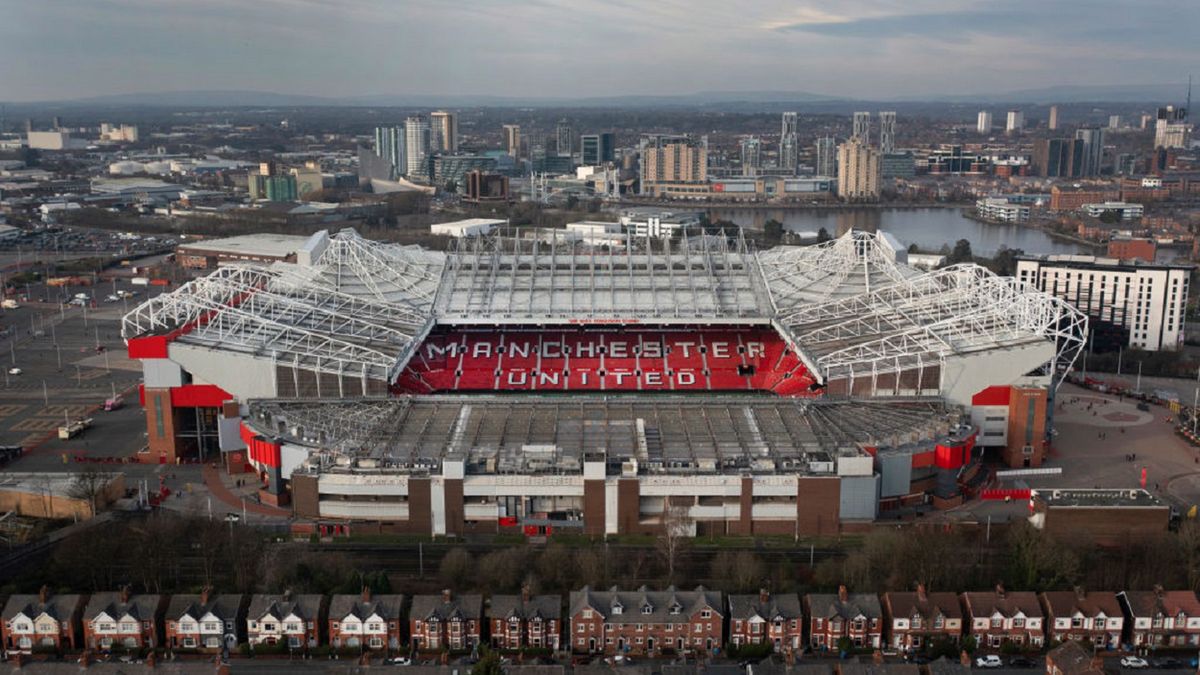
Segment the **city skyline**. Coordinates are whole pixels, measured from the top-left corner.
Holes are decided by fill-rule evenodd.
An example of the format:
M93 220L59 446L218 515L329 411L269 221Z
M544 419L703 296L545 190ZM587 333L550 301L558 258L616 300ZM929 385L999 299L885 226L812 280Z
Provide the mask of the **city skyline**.
M0 29L0 58L11 65L0 78L0 97L9 102L69 100L112 94L198 90L247 90L333 97L382 95L597 96L678 95L709 91L792 91L851 98L940 96L1073 85L1111 86L1137 82L1182 82L1200 59L1186 32L1200 20L1200 6L1103 0L1083 12L1064 3L1049 5L1023 0L999 10L991 3L929 0L899 6L877 0L854 0L826 10L815 3L768 0L746 7L709 3L664 2L645 7L629 3L495 0L481 6L459 6L416 0L401 7L375 0L329 3L295 0L163 4L146 0L112 0L104 4L62 0L14 5ZM810 64L788 76L761 64L787 62ZM590 65L595 53L605 52L607 68L596 70ZM1117 38L1124 47L1116 54L1111 48Z

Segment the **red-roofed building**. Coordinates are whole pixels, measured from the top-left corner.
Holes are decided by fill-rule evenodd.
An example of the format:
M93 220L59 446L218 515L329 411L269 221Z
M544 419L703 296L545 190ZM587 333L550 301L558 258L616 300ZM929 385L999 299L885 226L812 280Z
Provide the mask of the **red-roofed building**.
M986 448L997 448L1005 464L1012 468L1039 467L1043 463L1045 454L1045 436L1047 405L1047 392L1044 388L1009 386L991 386L972 396L971 418L973 424L979 429L978 444Z

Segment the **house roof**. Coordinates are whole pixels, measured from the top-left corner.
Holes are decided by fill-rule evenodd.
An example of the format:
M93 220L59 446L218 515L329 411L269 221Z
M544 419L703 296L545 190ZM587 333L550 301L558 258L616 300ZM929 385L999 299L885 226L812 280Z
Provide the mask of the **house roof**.
M1134 616L1154 616L1160 614L1166 616L1176 616L1181 613L1190 616L1200 616L1200 602L1193 591L1178 590L1180 591L1125 591L1121 593Z
M689 616L705 608L711 609L719 616L724 613L722 593L718 591L711 591L701 586L692 591L681 591L672 586L662 591L653 591L644 586L636 590L622 591L615 586L606 591L592 589L587 585L579 591L572 592L570 599L570 615L574 616L584 608L589 607L596 611L609 623L664 623L678 621L671 616ZM620 614L615 614L613 609L619 605L622 609Z
M284 595L254 594L251 599L247 613L248 619L255 620L269 614L277 618L282 619L292 614L307 620L317 620L324 596L315 594L295 595Z
M1047 652L1047 661L1052 663L1064 675L1082 675L1094 673L1098 675L1104 673L1103 669L1094 667L1092 655L1082 648L1078 642L1069 640Z
M769 594L764 602L760 594L750 595L729 595L730 619L748 619L758 616L765 620L771 620L778 616L786 619L801 618L802 614L801 604L797 594Z
M94 593L87 604L83 616L83 621L90 621L103 613L116 621L127 615L142 621L154 620L163 596L146 594L130 595L126 601L122 601L121 594L116 592Z
M404 602L404 596L399 594L373 595L364 601L362 595L342 594L332 596L329 609L329 619L333 621L340 621L347 617L352 616L364 620L373 615L377 615L384 620L401 619Z
M915 664L891 663L876 664L872 662L860 661L856 658L839 662L840 675L920 675L920 667Z
M920 594L916 592L888 592L884 597L893 617L911 617L918 614L923 620L932 621L939 615L949 619L961 619L963 615L958 596L954 593L948 592L936 592Z
M1001 593L993 592L969 592L963 594L967 601L967 605L972 617L990 617L997 613L1007 618L1021 613L1028 617L1043 617L1043 612L1035 592L1009 592Z
M470 595L452 596L448 599L443 595L416 595L413 599L410 615L412 620L427 620L433 618L444 621L456 618L463 620L481 619L482 615L482 595Z
M1065 591L1050 591L1042 593L1046 608L1050 617L1067 617L1074 616L1077 612L1085 616L1092 617L1097 616L1102 613L1108 617L1121 617L1123 614L1115 593L1100 591L1083 592Z
M206 602L201 602L201 595L172 595L165 614L167 620L180 620L186 616L199 621L206 615L210 613L224 620L235 620L245 597L239 594L224 594L222 595L210 595Z
M847 594L845 601L840 599L838 594L809 594L805 596L813 617L830 619L839 617L848 620L861 616L868 618L882 618L881 606L878 597L872 594Z
M20 613L31 619L35 619L44 613L61 620L69 618L80 604L82 596L73 594L67 595L50 595L45 602L41 602L39 595L14 595L9 598L4 608L3 619L8 620Z
M931 675L969 675L971 671L970 667L963 664L957 659L952 660L942 656L928 664Z
M561 597L556 595L537 595L531 596L526 599L521 595L495 595L491 597L490 618L514 618L525 619L540 618L545 620L554 619L560 619L562 615Z

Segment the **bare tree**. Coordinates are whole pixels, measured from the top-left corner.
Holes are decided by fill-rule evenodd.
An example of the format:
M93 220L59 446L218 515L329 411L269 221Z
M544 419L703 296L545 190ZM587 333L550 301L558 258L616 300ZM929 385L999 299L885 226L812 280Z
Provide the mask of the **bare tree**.
M87 502L91 510L91 516L95 516L99 510L101 498L106 495L106 491L113 478L113 474L102 471L95 467L89 467L83 471L76 474L67 490L67 495L72 498Z
M690 514L690 508L686 505L672 504L669 499L662 516L661 528L657 542L657 549L667 568L667 577L669 582L674 583L677 563L681 552L686 546L694 534L694 524Z

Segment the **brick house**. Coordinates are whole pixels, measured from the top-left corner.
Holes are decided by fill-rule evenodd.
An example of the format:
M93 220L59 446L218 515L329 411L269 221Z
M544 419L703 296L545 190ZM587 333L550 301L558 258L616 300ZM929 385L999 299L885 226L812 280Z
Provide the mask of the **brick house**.
M245 596L238 594L228 594L216 595L206 588L198 595L175 595L171 597L164 615L165 632L164 645L171 649L195 650L206 653L216 653L224 648L235 649L241 640L240 632L245 623Z
M804 596L805 613L809 619L810 644L816 649L836 650L840 638L847 637L855 647L882 647L882 610L878 597L872 594L849 594L845 586L840 586L837 594L808 594Z
M625 653L656 655L664 651L681 652L710 652L722 645L724 614L723 593L698 587L693 591L680 591L671 586L663 591L652 591L643 586L635 591L620 591L616 586L604 592L586 586L570 596L570 643L573 651L583 653Z
M325 597L320 595L296 595L285 593L281 595L257 594L252 596L247 611L247 640L250 645L271 645L286 644L289 649L299 649L318 646L320 642L320 627L325 608Z
M976 637L980 648L999 649L1004 642L1039 647L1044 643L1043 624L1044 615L1036 594L1032 592L1007 592L1001 585L991 592L969 592L961 595L966 617L970 622L967 630Z
M1130 638L1133 646L1200 646L1200 604L1194 591L1164 591L1160 586L1151 591L1123 591L1117 595L1131 626Z
M394 594L373 596L369 589L364 589L360 595L333 595L330 601L328 614L329 632L329 644L334 647L363 647L371 650L398 649L402 641L402 630L404 595Z
M771 643L776 652L798 652L802 647L804 620L800 598L794 594L770 594L764 589L756 595L730 595L728 599L730 628L730 643L736 645Z
M1074 591L1054 591L1041 593L1041 599L1045 617L1047 638L1058 642L1075 641L1085 641L1103 648L1116 648L1120 646L1124 623L1124 614L1115 592L1085 592L1081 588Z
M963 612L958 595L950 592L928 592L922 583L915 592L890 592L883 595L883 608L886 621L889 646L899 650L921 650L941 638L958 644L963 632Z
M472 648L480 643L482 626L482 595L455 596L448 589L440 595L420 595L414 596L409 619L412 646L418 651L460 650Z
M1067 641L1046 653L1046 675L1105 675L1103 660L1090 654L1075 641Z
M562 630L562 612L561 597L556 595L532 595L526 587L520 595L497 595L492 597L488 614L491 645L496 648L514 650L524 647L558 649Z
M85 645L91 649L108 650L115 646L133 649L160 646L161 613L165 608L166 596L144 594L132 595L127 587L118 592L97 593L91 596L83 612L82 623Z
M54 595L44 586L38 595L12 595L5 605L2 618L4 645L8 652L29 653L36 648L61 650L82 647L82 629L80 625L83 597L79 595Z

